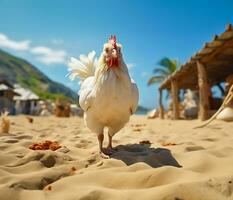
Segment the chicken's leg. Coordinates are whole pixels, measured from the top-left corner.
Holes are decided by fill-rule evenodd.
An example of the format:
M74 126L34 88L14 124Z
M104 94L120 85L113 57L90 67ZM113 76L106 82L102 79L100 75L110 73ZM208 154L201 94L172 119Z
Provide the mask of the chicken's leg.
M107 149L109 153L109 154L113 154L115 151L115 150L112 146L112 138L113 136L108 133L109 142L107 148Z
M107 148L108 149L112 149L110 150L114 149L112 147L112 137L109 133L108 135L109 141Z
M102 158L107 159L110 157L103 152L103 146L104 134L102 133L98 135L99 146L100 154Z

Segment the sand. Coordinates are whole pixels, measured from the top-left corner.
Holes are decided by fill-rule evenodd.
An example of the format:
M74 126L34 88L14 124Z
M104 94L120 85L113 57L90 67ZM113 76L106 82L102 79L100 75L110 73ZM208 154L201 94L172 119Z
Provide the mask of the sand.
M108 160L104 160L99 156L96 135L92 133L85 127L82 119L77 117L67 118L43 117L33 117L34 121L31 123L23 116L10 117L11 123L10 134L0 134L0 200L41 200L46 199L75 200L79 199L86 200L98 199L105 200L125 200L146 199L161 200L216 200L233 199L233 123L215 121L210 125L201 129L192 128L202 123L197 120L185 121L184 120L176 121L153 119L148 121L145 116L133 116L127 126L114 136L113 145L118 148ZM27 148L34 142L40 142L47 140L58 141L63 147L55 151L45 150L34 151ZM138 144L144 140L149 140L152 144Z

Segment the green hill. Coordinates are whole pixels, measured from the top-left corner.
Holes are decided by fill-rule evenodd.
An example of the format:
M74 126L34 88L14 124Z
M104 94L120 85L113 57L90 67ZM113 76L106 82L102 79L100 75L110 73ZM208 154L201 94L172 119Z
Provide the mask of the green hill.
M25 60L22 59L9 54L1 50L0 51L0 78L6 79L10 81L12 83L17 83L26 88L28 88L31 90L43 99L53 99L53 100L57 98L65 99L69 99L77 102L78 97L76 93L69 88L60 83L53 81L40 71L34 66Z

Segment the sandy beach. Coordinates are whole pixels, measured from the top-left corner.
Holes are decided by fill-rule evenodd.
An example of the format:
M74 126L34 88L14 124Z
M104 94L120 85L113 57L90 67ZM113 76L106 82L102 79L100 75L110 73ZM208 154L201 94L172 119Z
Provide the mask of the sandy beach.
M11 127L9 134L0 134L0 200L7 200L32 199L36 200L51 199L71 200L78 199L137 199L196 200L200 199L207 200L233 199L233 144L232 123L217 121L202 129L193 129L200 121L196 120L186 121L156 120L148 120L143 116L133 116L128 124L114 137L113 144L117 149L110 159L102 159L98 153L98 142L95 134L91 133L84 125L83 119L78 117L66 118L44 117L33 117L33 123L29 123L25 116L10 117ZM41 142L46 140L57 141L63 147L55 151L45 150L34 151L27 148L34 142ZM149 140L152 144L141 144L139 142Z

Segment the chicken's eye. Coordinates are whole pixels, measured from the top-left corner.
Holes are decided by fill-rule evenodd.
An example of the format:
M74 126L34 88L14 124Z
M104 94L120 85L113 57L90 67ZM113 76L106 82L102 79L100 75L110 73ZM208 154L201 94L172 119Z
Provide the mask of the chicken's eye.
M108 53L109 51L108 47L107 49L106 47L105 52Z

